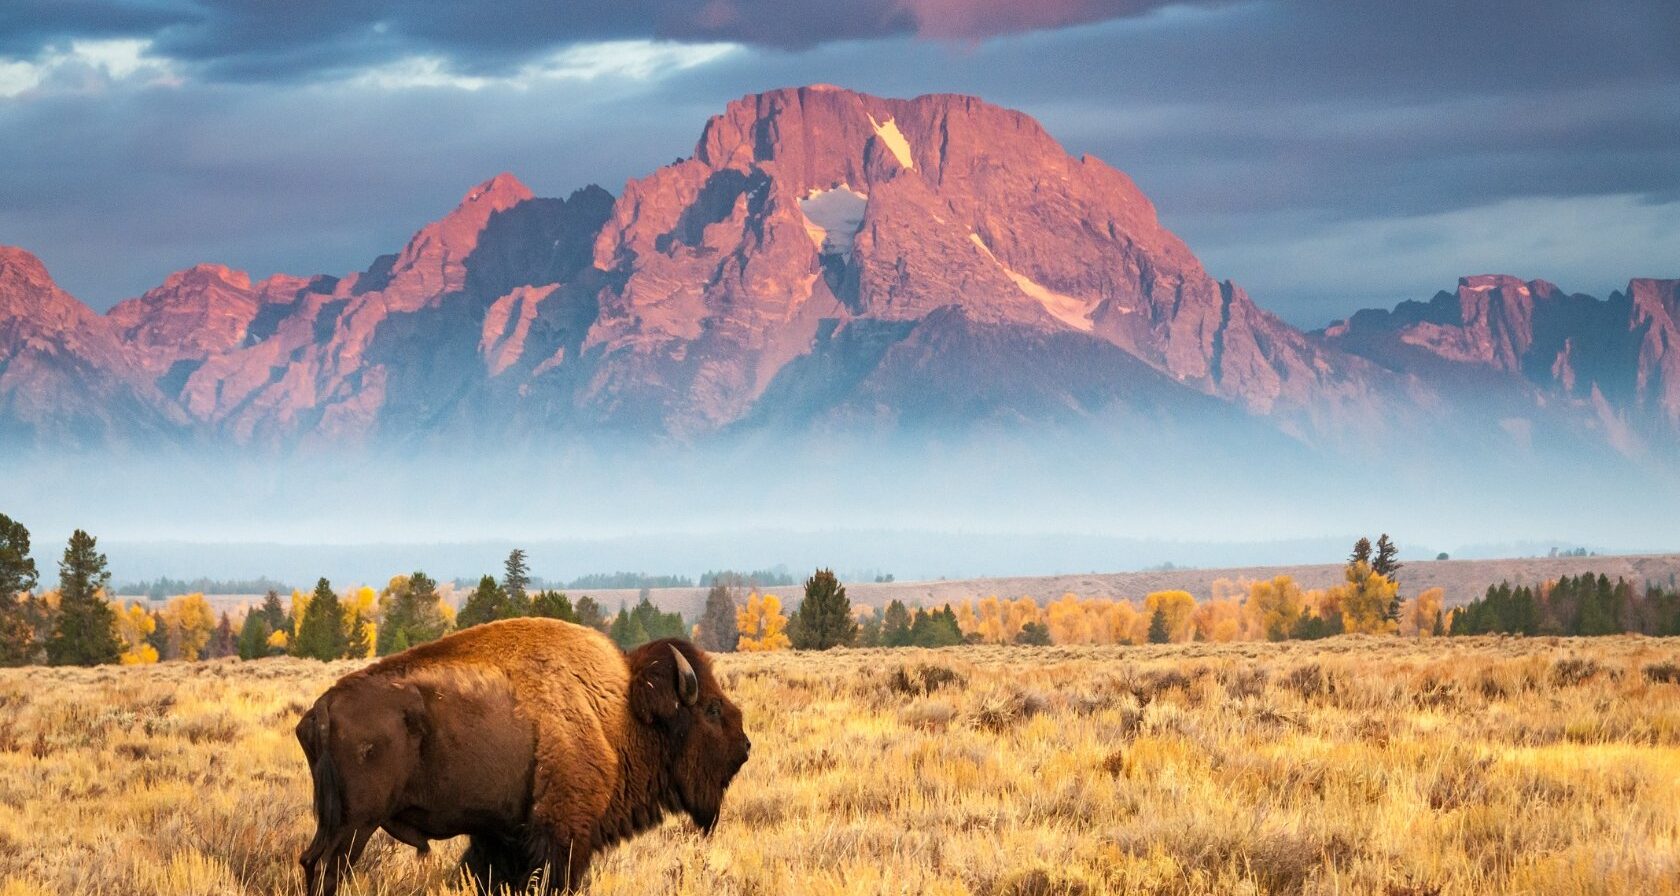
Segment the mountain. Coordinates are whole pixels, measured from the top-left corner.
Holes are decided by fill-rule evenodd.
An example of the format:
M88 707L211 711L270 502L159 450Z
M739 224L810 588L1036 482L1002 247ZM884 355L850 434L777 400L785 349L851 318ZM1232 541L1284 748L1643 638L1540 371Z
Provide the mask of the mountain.
M1584 294L1567 294L1551 283L1500 275L1461 277L1455 292L1438 292L1429 302L1405 302L1390 310L1364 310L1317 335L1326 344L1367 359L1388 370L1420 378L1439 392L1526 407L1547 407L1582 414L1624 452L1639 452L1647 445L1672 446L1673 435L1680 432L1680 280L1636 279L1604 301Z
M1235 283L1213 279L1126 174L1091 156L1072 157L1030 117L962 95L886 99L821 85L745 96L705 123L692 155L627 184L619 197L590 185L563 199L539 198L508 173L473 187L454 210L358 273L261 279L217 265L197 265L99 316L57 288L36 259L16 248L0 252L0 438L38 447L168 441L264 447L455 444L486 436L505 444L608 433L680 444L761 431L906 433L1059 424L1110 433L1203 432L1205 442L1261 431L1291 445L1365 450L1428 428L1444 447L1534 443L1535 430L1636 456L1680 431L1676 281L1638 280L1605 302L1510 278L1466 278L1456 294L1357 315L1316 334L1302 333L1261 308Z

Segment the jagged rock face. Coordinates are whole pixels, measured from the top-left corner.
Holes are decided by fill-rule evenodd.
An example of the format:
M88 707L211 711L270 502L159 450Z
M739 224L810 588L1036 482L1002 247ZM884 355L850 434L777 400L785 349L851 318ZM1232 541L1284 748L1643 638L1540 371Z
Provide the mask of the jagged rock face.
M598 188L580 191L569 200L537 199L511 175L503 174L470 190L454 212L417 232L400 254L379 259L367 271L332 282L319 282L294 292L270 335L209 359L188 378L181 399L190 414L227 431L236 441L358 441L381 435L406 438L450 419L483 377L502 373L522 354L541 300L555 291L525 295L528 285L566 280L587 264L588 248L611 200ZM517 293L529 302L522 325L491 340L487 331Z
M1566 294L1550 283L1501 275L1462 277L1455 292L1441 292L1428 302L1405 302L1390 310L1365 310L1324 330L1322 341L1390 369L1431 380L1445 393L1468 393L1472 384L1515 390L1539 403L1574 402L1609 426L1633 425L1657 439L1671 438L1680 422L1680 357L1675 353L1680 315L1675 296L1680 280L1633 280L1625 293L1613 293L1606 301L1580 294Z
M738 418L763 394L793 347L810 344L818 320L918 321L954 305L972 322L1078 334L1113 345L1198 391L1230 397L1257 411L1298 407L1327 396L1358 395L1365 388L1324 360L1324 350L1258 308L1238 289L1211 279L1182 241L1159 225L1153 206L1125 175L1094 158L1071 158L1032 118L967 97L947 94L893 101L820 86L746 97L707 124L693 157L630 184L595 247L595 267L621 273L623 286L604 296L589 343L605 355L592 398L607 403L658 401L636 386L652 380L687 393L675 426L703 430Z
M1680 280L1634 279L1629 284L1626 296L1630 308L1629 325L1631 335L1637 339L1638 349L1635 376L1635 400L1642 410L1658 414L1675 430L1680 430Z
M1313 445L1345 443L1486 415L1466 394L1496 396L1497 414L1520 419L1550 395L1592 407L1593 425L1607 432L1634 415L1680 429L1680 376L1675 281L1638 281L1606 303L1506 277L1471 277L1431 301L1366 313L1309 337L1262 310L1235 284L1213 280L1127 176L1093 157L1072 158L1031 117L959 95L885 99L818 85L745 97L706 123L692 156L629 183L617 200L596 186L547 200L505 173L471 189L457 208L363 271L345 276L251 278L222 266L198 265L101 316L60 292L28 253L0 250L0 436L94 444L148 433L277 446L617 431L688 441L759 427L910 429L1041 422L1254 421Z
M145 387L142 374L135 368L111 324L56 286L39 260L26 251L0 246L0 442L60 448L83 448L120 440L161 441L186 421Z

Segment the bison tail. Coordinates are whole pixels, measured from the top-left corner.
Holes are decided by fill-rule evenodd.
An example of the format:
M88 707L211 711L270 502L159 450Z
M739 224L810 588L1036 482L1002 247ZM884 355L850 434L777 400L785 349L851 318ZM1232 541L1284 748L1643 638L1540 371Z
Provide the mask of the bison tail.
M323 711L318 714L315 726L315 741L314 760L311 768L314 786L313 797L314 808L319 828L323 830L336 830L344 825L345 815L343 787L333 757L330 741L330 714Z

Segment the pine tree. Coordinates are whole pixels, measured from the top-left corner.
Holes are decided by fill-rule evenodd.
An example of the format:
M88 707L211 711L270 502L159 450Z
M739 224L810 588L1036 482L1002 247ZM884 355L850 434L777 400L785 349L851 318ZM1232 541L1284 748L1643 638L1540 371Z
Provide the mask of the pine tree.
M344 613L340 600L327 579L320 578L297 627L296 637L291 642L291 654L298 657L329 661L345 657L349 648L349 633L346 629Z
M1016 644L1034 646L1047 646L1052 643L1048 626L1043 622L1030 621L1024 624L1014 639ZM1165 627L1165 620L1163 614L1163 631Z
M665 638L687 638L688 630L684 624L680 613L664 613L652 604L649 589L643 589L641 597L631 613L635 621L639 624L644 635L643 642Z
M640 620L629 610L621 607L609 630L609 636L622 650L627 650L651 640Z
M697 644L710 652L733 652L738 642L737 625L737 610L734 587L719 580L708 592L704 610L698 624Z
M232 627L231 621L227 612L223 611L220 616L219 621L207 650L207 658L214 659L229 657L237 654L237 636Z
M254 660L269 656L268 641L272 633L265 614L257 609L250 609L246 614L237 639L237 655L243 660Z
M1398 549L1387 534L1383 532L1376 543L1375 557L1369 560L1373 571L1393 581L1397 581L1396 573L1404 565L1397 561Z
M579 621L578 616L568 596L564 592L544 589L532 601L530 616L549 618L575 623Z
M121 648L116 631L116 615L101 592L108 585L110 577L105 556L97 551L97 543L94 537L79 529L72 534L60 563L60 604L57 624L46 646L48 660L51 665L92 665L119 662Z
M270 633L277 631L285 631L289 637L293 634L290 617L283 606L278 592L272 589L267 592L260 610L269 629Z
M378 653L382 656L400 652L411 646L435 640L443 635L448 625L439 608L435 581L423 572L417 570L412 575L395 580L382 598L381 607L382 616L378 633Z
M912 619L907 607L900 601L894 598L883 612L881 636L881 645L889 648L909 646L912 642L911 631Z
M159 662L169 661L180 659L178 640L172 627L161 611L153 610L150 614L151 628L145 639L146 643L155 651Z
M851 606L844 589L830 569L819 569L806 581L804 599L790 620L789 633L793 646L797 649L825 650L837 646L850 646L856 638L857 624L851 613Z
M19 596L32 592L38 581L38 571L30 553L30 534L22 524L0 513L0 666L20 666L32 662L37 650L35 629L28 618L27 606Z
M1170 633L1167 618L1162 609L1156 609L1151 616L1147 634L1148 642L1154 644L1164 644L1170 642Z
M509 554L504 565L505 571L500 591L505 595L504 615L495 618L530 615L530 601L528 590L530 580L525 551L515 548Z
M948 605L940 610L917 610L910 624L910 644L917 647L934 648L958 645L962 643L963 639L953 611Z
M475 591L470 595L457 616L457 629L465 629L477 625L510 617L511 602L508 593L489 575L482 577Z
M578 624L604 632L607 630L608 624L603 609L595 599L588 595L584 595L576 603L576 620Z

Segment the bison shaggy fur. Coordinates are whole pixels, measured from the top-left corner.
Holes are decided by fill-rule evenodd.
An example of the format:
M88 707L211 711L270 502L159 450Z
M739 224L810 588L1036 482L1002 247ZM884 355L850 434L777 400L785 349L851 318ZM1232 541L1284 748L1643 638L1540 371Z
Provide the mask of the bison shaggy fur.
M659 823L667 811L685 813L706 833L716 824L726 787L750 755L741 712L719 689L706 653L684 640L662 639L625 653L595 630L555 620L526 618L477 626L392 656L340 678L303 716L295 730L312 772L317 832L301 857L307 893L329 896L378 829L424 852L431 840L469 836L463 867L482 893L539 879L551 892L581 886L593 853Z

